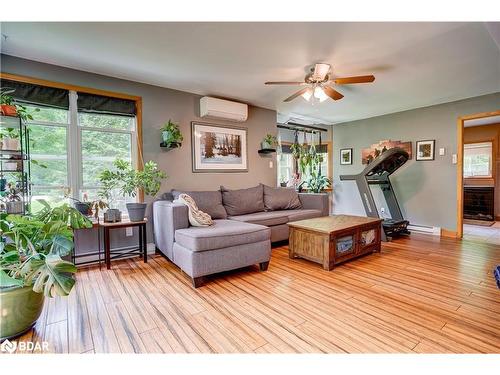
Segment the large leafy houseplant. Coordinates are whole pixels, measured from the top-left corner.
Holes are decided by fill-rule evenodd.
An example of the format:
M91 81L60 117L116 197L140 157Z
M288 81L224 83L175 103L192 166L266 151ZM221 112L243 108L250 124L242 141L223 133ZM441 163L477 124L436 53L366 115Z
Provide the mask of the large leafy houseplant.
M154 161L149 161L145 163L142 170L135 169L127 162L121 159L114 160L114 169L107 169L101 172L99 177L101 184L100 196L105 196L113 189L118 189L123 196L135 197L141 188L146 195L154 197L158 192L161 186L161 181L168 176L163 171L159 170L157 165ZM144 203L126 203L130 221L140 221L144 219L145 212L147 205Z
M47 203L43 202L44 207L41 212L36 215L9 215L5 213L0 214L0 230L1 234L0 249L0 295L2 318L0 325L1 339L17 335L30 328L38 318L43 307L44 297L65 296L69 294L75 283L74 275L76 268L74 264L62 258L70 254L73 248L73 229L92 227L92 223L75 209L66 204L52 209Z

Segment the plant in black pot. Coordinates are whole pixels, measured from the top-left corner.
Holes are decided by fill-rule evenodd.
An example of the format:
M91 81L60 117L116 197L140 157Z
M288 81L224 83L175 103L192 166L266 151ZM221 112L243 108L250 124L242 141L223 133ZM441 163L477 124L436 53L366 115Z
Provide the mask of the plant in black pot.
M141 188L146 195L154 197L158 192L161 186L161 181L168 176L163 171L159 170L156 163L152 161L146 162L142 170L138 170L131 167L130 163L120 159L116 159L114 163L115 170L106 170L101 173L100 180L106 184L116 186L120 191L123 196L135 197ZM130 221L140 221L144 220L147 203L127 203L126 205Z
M161 146L171 148L180 147L183 140L183 137L178 124L176 124L170 120L161 128L162 134L162 142Z
M32 216L9 215L4 213L0 213L0 310L2 314L0 321L0 340L17 336L30 329L39 317L43 307L45 297L66 296L70 293L75 283L73 275L76 271L76 267L70 262L63 260L73 250L73 229L86 228L92 227L92 223L73 208L65 205L53 209L45 202L44 207L39 214Z

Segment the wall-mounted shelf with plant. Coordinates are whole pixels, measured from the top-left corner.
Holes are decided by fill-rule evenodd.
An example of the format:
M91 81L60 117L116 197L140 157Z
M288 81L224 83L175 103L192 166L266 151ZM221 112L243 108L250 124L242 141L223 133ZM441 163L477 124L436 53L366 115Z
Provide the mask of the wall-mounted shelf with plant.
M269 133L266 135L261 142L261 149L257 151L260 154L268 154L276 152L276 147L278 143L277 138L276 136Z
M170 120L161 128L162 136L162 141L160 144L161 148L168 150L181 147L183 139L183 137L178 124L175 123Z

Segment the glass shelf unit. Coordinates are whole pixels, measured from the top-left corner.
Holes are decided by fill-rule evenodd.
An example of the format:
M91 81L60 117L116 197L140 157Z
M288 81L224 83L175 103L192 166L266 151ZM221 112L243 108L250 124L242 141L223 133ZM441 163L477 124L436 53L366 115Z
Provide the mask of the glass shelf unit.
M31 163L29 145L29 135L28 128L20 118L16 116L8 116L0 115L0 212L5 212L11 214L28 214L31 201L31 193L30 174Z

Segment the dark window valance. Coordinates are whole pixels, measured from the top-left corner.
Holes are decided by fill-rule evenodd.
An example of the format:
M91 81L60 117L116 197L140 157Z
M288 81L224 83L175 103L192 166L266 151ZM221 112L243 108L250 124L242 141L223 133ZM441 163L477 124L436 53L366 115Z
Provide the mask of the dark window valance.
M44 106L68 110L69 106L69 92L63 89L55 88L33 84L3 79L1 79L1 88L8 88L16 90L11 94L13 98L23 103L41 106Z
M328 148L327 144L324 144L320 145L316 145L316 152L319 153L326 153L328 152ZM290 154L292 153L291 149L291 145L282 145L281 150L282 148L282 153L286 154Z
M136 116L136 110L135 101L131 100L115 98L78 92L77 106L79 112L86 112L104 114L127 116Z

